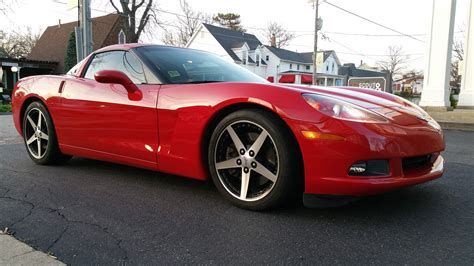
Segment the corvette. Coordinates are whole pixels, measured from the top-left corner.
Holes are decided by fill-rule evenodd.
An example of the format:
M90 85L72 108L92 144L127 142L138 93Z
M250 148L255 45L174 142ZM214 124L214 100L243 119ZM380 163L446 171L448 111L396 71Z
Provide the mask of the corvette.
M221 194L238 207L254 210L262 210L278 206L289 200L291 195L302 194L306 206L335 205L363 196L377 194L435 179L443 175L444 163L441 153L445 148L442 130L436 122L423 110L410 102L391 94L362 88L301 86L270 83L235 64L210 53L195 50L154 45L126 44L106 47L93 53L63 76L48 75L24 78L17 83L13 92L13 117L16 128L24 140L29 157L36 163L42 165L64 163L74 155L140 167L201 180L211 179Z

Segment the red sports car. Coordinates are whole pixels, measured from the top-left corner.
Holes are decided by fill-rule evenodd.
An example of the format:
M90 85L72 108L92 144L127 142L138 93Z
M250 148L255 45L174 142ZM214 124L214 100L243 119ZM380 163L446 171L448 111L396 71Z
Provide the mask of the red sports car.
M28 154L38 164L63 163L75 155L136 166L197 179L205 180L210 177L223 196L239 207L256 210L274 207L286 201L295 193L303 193L304 204L309 205L340 203L356 197L380 193L438 178L443 174L443 159L440 153L445 148L443 135L439 125L425 112L414 104L391 94L361 88L300 86L269 83L237 65L210 53L187 49L153 45L126 44L107 47L94 52L65 75L59 76L48 75L25 78L18 82L13 93L13 117L18 132L23 136Z

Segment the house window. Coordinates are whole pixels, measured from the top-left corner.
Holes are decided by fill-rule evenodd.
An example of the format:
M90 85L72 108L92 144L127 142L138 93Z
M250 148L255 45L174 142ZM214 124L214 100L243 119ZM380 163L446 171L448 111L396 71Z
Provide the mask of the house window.
M308 64L306 67L306 70L310 70L310 66Z
M335 66L333 61L332 66L332 72L334 72L334 68Z
M246 51L243 51L242 54L242 62L245 66L247 63L247 58L248 56Z
M291 68L293 67L291 63L289 66L289 69L293 69Z
M257 54L256 57L256 66L260 66L260 54Z
M329 65L327 65L326 68L326 72L329 72Z
M297 70L300 70L300 65L298 63L297 67Z
M124 32L122 31L124 30L120 30L119 34L118 35L118 44L125 44L126 42L126 36Z
M266 55L266 61L270 60L269 59L269 55Z

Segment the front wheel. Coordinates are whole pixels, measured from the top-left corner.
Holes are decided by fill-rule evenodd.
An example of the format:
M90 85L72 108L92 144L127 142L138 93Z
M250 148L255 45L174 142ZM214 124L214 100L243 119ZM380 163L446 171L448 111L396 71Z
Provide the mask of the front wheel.
M38 164L55 164L64 162L70 159L73 156L62 154L59 149L55 131L51 117L49 113L43 104L39 102L32 102L27 108L23 120L23 135L28 154L33 161Z
M218 124L211 137L208 154L209 169L213 180L217 188L226 198L239 207L254 210L262 210L272 208L282 204L295 189L301 176L298 161L299 156L295 154L298 150L295 141L286 125L272 113L259 110L241 110L228 115Z

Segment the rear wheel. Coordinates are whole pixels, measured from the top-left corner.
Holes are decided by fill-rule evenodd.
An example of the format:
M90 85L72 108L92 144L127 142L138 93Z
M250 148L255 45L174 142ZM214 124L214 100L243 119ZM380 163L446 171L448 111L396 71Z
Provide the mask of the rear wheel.
M54 127L49 113L42 103L38 102L32 102L26 109L23 119L23 135L27 151L30 157L35 163L44 165L49 164L55 164L64 162L70 159L72 156L62 154L59 149Z
M256 210L263 210L278 206L286 200L291 193L295 191L295 186L300 176L298 166L297 156L293 154L298 150L285 124L272 113L258 110L241 110L227 116L218 124L211 138L208 155L209 169L214 182L221 193L234 204L242 208Z

